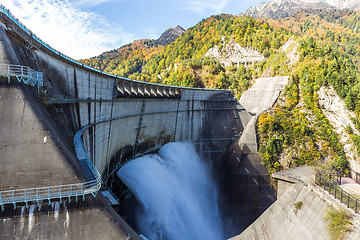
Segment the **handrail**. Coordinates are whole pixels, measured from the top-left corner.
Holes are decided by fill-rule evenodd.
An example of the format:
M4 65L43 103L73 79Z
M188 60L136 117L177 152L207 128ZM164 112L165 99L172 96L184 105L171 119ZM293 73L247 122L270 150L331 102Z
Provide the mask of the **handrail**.
M19 82L24 82L25 84L38 87L38 89L43 86L43 74L42 72L38 72L34 70L29 67L20 65L12 65L0 64L0 76L2 76L7 77L9 82L10 82L10 78L13 76L17 78Z
M326 191L327 191L331 194L342 203L344 203L347 207L352 209L357 213L359 213L360 204L360 200L359 199L343 190L338 184L330 181L319 174L316 174L315 179L315 183Z
M100 74L117 79L121 79L132 82L139 83L146 85L150 85L163 87L177 89L186 89L195 90L210 91L214 91L231 92L231 90L221 89L216 89L196 88L186 87L172 86L168 85L145 82L144 82L123 77L122 77L102 71L86 65L75 60L67 56L56 50L49 45L47 44L37 36L23 24L13 15L12 15L10 11L0 4L0 13L3 13L27 34L28 34L31 39L33 39L42 46L46 49L58 56L69 61L79 67L82 67L88 70L99 73Z
M100 123L112 120L113 119L106 119L86 126L81 129L75 134L74 141L76 155L80 163L85 163L90 170L92 176L87 176L88 179L94 179L83 183L34 188L10 190L0 191L0 205L3 210L5 204L13 204L15 209L17 203L25 203L28 208L28 202L35 201L39 204L39 201L48 200L50 205L50 199L61 199L67 197L69 198L75 196L75 197L82 196L84 200L85 195L90 194L95 195L100 190L102 183L102 179L100 174L90 159L84 147L84 144L81 138L84 131L88 128ZM123 79L127 81L149 85L177 89L185 89L209 91L215 91L230 92L230 90L195 88L173 86L143 82L121 77L101 71L83 64L57 51L44 42L27 28L1 4L0 7L0 18L2 13L5 14L10 20L24 31L29 37L54 54L69 61L77 66L117 79ZM43 86L43 77L41 72L37 72L28 67L19 65L6 65L8 69L1 64L0 69L1 76L6 76L10 79L11 76L16 76L20 82L21 81L28 85L37 86Z
M17 203L25 203L28 208L28 202L35 201L39 204L39 201L48 200L50 205L51 199L56 199L69 198L69 202L71 201L70 197L75 197L82 196L84 201L85 195L91 194L95 196L98 191L100 190L102 183L101 175L100 174L92 162L89 158L84 146L81 136L84 130L95 124L91 124L86 126L81 129L76 133L74 138L75 150L79 162L84 161L90 170L94 180L87 181L82 183L43 187L23 189L0 191L0 205L3 211L5 204L13 204L15 209Z
M83 196L89 194L95 195L100 190L102 183L102 179L101 175L90 159L86 150L84 144L82 140L82 135L85 130L96 125L107 122L136 116L140 114L128 114L130 115L115 116L111 118L104 119L87 125L77 131L74 137L74 143L76 155L80 163L85 163L90 170L92 175L86 177L89 179L96 179L82 183L48 187L44 187L28 189L14 190L4 191L0 192L0 205L11 203L15 206L16 203L20 202L24 202L27 204L28 201L37 201L49 199L49 203L51 199L68 197L75 196ZM39 189L39 192L44 189L56 189L51 194L45 195L39 195L33 196L29 198L26 193L35 191L34 190ZM235 108L211 108L207 109L195 109L191 111L217 111L238 110L242 110ZM163 111L149 112L141 113L144 115L159 114L170 113L174 113L178 111L173 109L172 111ZM65 191L71 186L77 186L82 187L82 191L78 192ZM177 112L185 112L188 110L180 110ZM206 139L202 141L208 141L212 139ZM143 154L134 156L134 157L138 157ZM4 196L8 199L4 200ZM224 139L217 139L220 140L226 140Z

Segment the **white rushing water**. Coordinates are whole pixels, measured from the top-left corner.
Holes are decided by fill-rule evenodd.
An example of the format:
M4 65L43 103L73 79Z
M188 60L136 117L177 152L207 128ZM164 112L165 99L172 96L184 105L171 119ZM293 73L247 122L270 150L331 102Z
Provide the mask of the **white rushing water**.
M160 149L158 155L149 155L138 158L131 161L122 167L117 173L119 177L128 187L131 190L142 205L142 209L136 213L136 218L139 232L152 240L161 239L175 240L180 239L188 240L202 239L213 240L224 239L219 212L217 204L217 193L215 187L208 170L197 154L192 144L188 143L180 143L176 142L167 144Z

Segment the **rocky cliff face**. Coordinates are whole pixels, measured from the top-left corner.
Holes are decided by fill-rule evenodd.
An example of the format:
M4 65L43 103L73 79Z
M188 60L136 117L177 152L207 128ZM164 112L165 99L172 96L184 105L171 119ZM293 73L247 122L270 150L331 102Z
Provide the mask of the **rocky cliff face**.
M170 28L165 31L160 37L160 38L156 40L156 43L159 45L165 45L170 44L176 40L179 36L185 32L185 29L178 25L178 26L174 28Z
M244 64L262 61L266 58L263 56L257 51L253 49L249 48L244 48L237 43L233 41L230 41L230 42L226 44L224 39L221 47L216 45L208 50L208 52L204 55L207 57L213 57L217 59L222 65L226 67L233 63L239 65L240 63Z
M257 18L267 18L276 19L285 18L294 15L299 12L309 10L327 9L332 10L339 9L343 9L360 10L360 0L275 0L271 2L266 2L254 7L248 9L244 14L250 16Z
M299 43L295 41L293 37L291 37L281 48L281 49L286 55L289 60L289 64L292 65L296 64L299 60L300 57L298 52L297 50L299 46Z
M356 127L351 119L356 117L355 113L352 112L347 109L345 103L336 93L333 87L329 86L328 87L322 86L318 92L320 109L321 109L331 124L338 135L339 135L340 141L344 146L344 149L346 156L350 163L352 169L356 171L360 171L360 164L359 162L360 158L357 152L353 141L349 134L346 130L346 128L351 127L352 131L357 135L360 135L360 132L356 128Z

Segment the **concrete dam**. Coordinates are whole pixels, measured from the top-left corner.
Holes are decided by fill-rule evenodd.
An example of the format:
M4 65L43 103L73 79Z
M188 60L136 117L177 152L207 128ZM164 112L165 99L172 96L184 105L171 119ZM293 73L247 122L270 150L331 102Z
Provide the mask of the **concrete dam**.
M199 154L213 165L222 198L222 211L225 216L232 215L227 225L235 226L236 230L229 230L229 237L238 234L253 222L274 200L273 191L269 184L270 180L266 172L259 166L248 167L246 174L240 167L235 172L233 162L227 160L245 157L247 166L252 162L249 151L235 152L234 147L228 147L240 137L251 116L236 100L230 91L169 86L136 81L109 74L82 64L64 55L45 43L27 28L4 7L0 6L0 201L0 239L141 239L117 212L118 199L123 189L119 187L119 180L114 173L125 163L136 157L155 152L167 142L193 142ZM249 182L249 178L255 179L256 184Z

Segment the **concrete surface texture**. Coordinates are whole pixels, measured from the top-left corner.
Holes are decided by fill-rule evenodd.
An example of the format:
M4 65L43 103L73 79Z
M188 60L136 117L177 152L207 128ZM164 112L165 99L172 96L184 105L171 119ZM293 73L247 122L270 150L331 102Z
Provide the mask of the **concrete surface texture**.
M244 129L243 133L240 138L237 144L239 145L240 149L244 152L250 152L257 153L258 145L257 141L256 126L258 116L251 116L249 121L245 128Z
M226 237L229 238L238 235L243 231L261 215L276 199L275 192L271 184L270 177L263 165L257 153L245 153L240 150L239 145L235 144L233 146L222 159L219 171L224 173L221 179L220 194L221 207L224 217Z
M64 119L63 124L70 136L79 128L101 121L109 120L96 125L86 130L83 135L84 143L91 159L101 174L106 176L116 164L113 157L124 159L155 149L170 141L192 141L201 140L205 136L210 139L223 138L230 138L239 133L239 129L232 130L233 126L241 125L239 115L244 109L238 105L229 91L199 90L181 89L181 99L145 98L118 98L117 89L117 81L111 77L87 71L65 63L43 52L36 52L39 62L46 73L44 80L48 86L47 95L64 101L56 105L57 111L61 113L57 118ZM214 121L211 117L215 113L227 123L225 131L216 131L217 135L211 134L212 129L207 128L208 122ZM66 99L74 99L74 102L67 102ZM89 102L78 101L85 99ZM203 141L203 145L208 144Z
M5 31L7 28L4 23L0 21L0 59L1 63L6 64L11 64L9 63L15 64L19 64L19 60L17 59L16 54L13 48L10 40L6 34Z
M255 82L252 87L245 92L241 97L239 101L242 106L249 112L256 115L259 114L268 109L271 108L276 101L280 93L288 83L291 77L288 76L276 76L278 77L264 78L259 78L254 80Z
M229 229L226 229L228 238L234 236L244 230L262 214L276 199L275 192L271 184L270 177L262 163L257 151L258 147L256 131L256 125L258 116L264 111L272 107L275 103L281 92L289 81L289 77L275 77L273 78L264 78L256 79L254 85L240 97L239 103L250 113L242 113L241 117L245 127L239 139L231 145L219 164L223 175L221 180L226 187L221 188L225 208L223 210L225 216L229 216ZM231 216L236 211L236 217Z
M32 93L27 91L27 86L23 86L14 80L9 83L3 78L0 83L0 170L0 190L17 189L68 184L82 181L76 172L76 166L71 163L72 153L69 142L63 139L59 129L52 123L44 108L38 99Z
M241 234L231 239L233 240L250 239L326 239L330 239L327 229L328 223L325 219L327 211L332 207L344 210L353 216L352 220L353 224L353 230L345 235L345 239L360 239L359 222L359 216L351 210L345 208L341 203L319 187L315 186L313 182L315 175L314 171L309 167L303 167L273 175L279 183L284 182L288 184L279 184L278 189L281 193L276 202L269 207L258 219ZM297 210L295 206L297 202L302 202L302 206Z
M91 239L128 239L140 239L134 231L128 227L126 223L114 213L114 211L105 205L98 199L88 199L84 202L81 201L77 202L73 201L70 203L66 200L61 202L55 201L49 205L45 203L39 206L32 204L27 208L24 206L19 206L16 210L16 216L11 209L6 209L2 214L0 221L0 239Z
M288 84L290 77L286 76L282 77L262 78L256 79L254 85L244 93L241 97L239 101L242 106L244 106L247 111L251 113L251 116L248 123L245 128L238 142L240 149L243 149L245 151L257 152L257 142L256 127L258 116L262 114L265 110L270 109L274 105L283 89Z
M234 136L238 136L244 127L241 122L245 109L235 101L230 91L199 90L181 88L177 97L164 96L160 92L150 97L141 97L137 94L130 94L140 90L136 84L131 83L128 96L118 92L118 82L116 77L89 70L51 51L35 42L12 22L0 15L2 22L0 26L0 64L18 64L30 67L43 73L45 86L38 95L36 88L20 84L14 78L8 83L6 78L2 78L0 84L0 131L1 135L0 144L0 184L1 190L45 186L80 182L84 180L84 175L75 156L72 143L73 136L81 128L91 125L83 134L83 140L88 155L104 178L119 164L137 155L152 151L170 141L196 141L199 151L209 152L209 160L214 159L220 152L224 151ZM131 228L120 227L122 220L112 209L99 205L100 193L95 199L90 195L84 204L80 201L72 207L74 199L65 199L69 203L57 205L54 201L52 208L46 208L47 202L40 202L40 210L31 202L28 210L20 204L14 210L12 205L5 206L5 211L0 212L0 237L5 238L24 239L28 238L51 239L127 239ZM138 239L135 233L130 239ZM213 139L222 139L219 143ZM115 225L112 219L117 219Z

